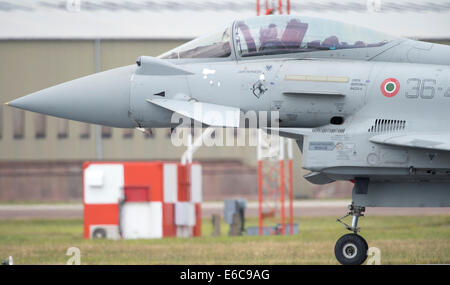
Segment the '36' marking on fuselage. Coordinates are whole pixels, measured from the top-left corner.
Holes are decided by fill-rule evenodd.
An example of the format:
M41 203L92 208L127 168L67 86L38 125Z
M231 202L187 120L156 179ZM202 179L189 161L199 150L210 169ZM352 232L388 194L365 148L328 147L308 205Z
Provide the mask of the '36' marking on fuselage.
M418 78L409 78L406 83L409 88L408 89L405 93L405 97L412 99L419 98L419 97L423 99L433 99L436 93L436 80L434 79L422 79L422 80Z

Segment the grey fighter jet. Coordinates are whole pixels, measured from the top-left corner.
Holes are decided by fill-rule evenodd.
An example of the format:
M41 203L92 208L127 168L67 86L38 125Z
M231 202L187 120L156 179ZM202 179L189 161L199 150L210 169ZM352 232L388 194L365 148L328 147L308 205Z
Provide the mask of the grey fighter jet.
M341 264L362 264L367 257L368 243L359 235L358 218L362 216L366 207L450 207L450 47L390 36L364 28L327 20L297 16L262 16L234 22L215 33L193 40L158 57L140 56L135 64L91 75L42 90L9 102L9 106L73 120L122 128L138 128L176 127L178 123L171 120L173 114L179 114L205 124L220 127L235 127L244 125L238 117L218 123L194 112L196 106L221 114L236 112L261 111L278 113L278 128L270 125L266 128L278 131L280 135L295 139L303 154L302 167L312 171L304 177L313 184L327 184L341 179L354 182L351 204L347 216L353 216L350 226L339 219L351 233L343 236L336 242L335 255Z

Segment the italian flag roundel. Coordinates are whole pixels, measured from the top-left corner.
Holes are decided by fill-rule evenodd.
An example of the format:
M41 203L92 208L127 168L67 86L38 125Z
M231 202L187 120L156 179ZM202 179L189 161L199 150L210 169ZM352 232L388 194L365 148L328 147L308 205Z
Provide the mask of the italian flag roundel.
M400 88L400 85L398 81L394 78L389 78L385 80L384 80L381 85L380 88L383 95L387 97L391 97L395 96L398 92Z

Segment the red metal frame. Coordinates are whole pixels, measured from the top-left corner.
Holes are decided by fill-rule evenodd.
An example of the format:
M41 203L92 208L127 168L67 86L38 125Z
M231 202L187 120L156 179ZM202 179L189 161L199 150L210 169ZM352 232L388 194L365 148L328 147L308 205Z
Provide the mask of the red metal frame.
M289 184L289 213L290 235L293 235L293 198L294 200L293 193L293 163L292 158L289 158L288 163Z
M259 227L259 235L261 236L263 232L263 226L262 207L262 201L263 197L262 192L262 160L258 160L258 207Z
M284 161L284 157L283 160L280 160L280 190L281 216L281 234L284 235L285 233L285 174Z
M284 150L278 160L274 161L269 159L263 159L260 153L258 156L258 205L259 227L259 235L263 235L264 224L264 220L270 218L276 218L277 214L279 214L281 228L279 234L286 235L286 209L285 205L286 193L286 181L287 179L289 210L289 234L293 235L293 187L292 164L292 157L291 144L289 144L288 159L287 168L285 163ZM284 139L279 142L284 144ZM272 234L276 234L278 232L273 231Z
M276 9L280 15L283 14L283 2L282 0L278 0L278 7L270 7L269 2L268 0L265 0L264 14L267 15L273 14L273 13ZM256 3L256 13L258 17L261 13L261 9L260 0L257 0ZM290 15L290 8L291 8L290 4L290 0L286 0L286 14Z

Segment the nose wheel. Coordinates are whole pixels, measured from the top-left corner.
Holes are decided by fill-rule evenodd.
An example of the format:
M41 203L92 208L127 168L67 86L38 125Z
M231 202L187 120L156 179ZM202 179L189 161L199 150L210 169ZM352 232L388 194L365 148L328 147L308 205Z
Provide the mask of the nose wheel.
M359 217L364 216L363 213L366 209L364 207L356 206L352 203L349 207L349 212L345 215L337 219L337 221L344 225L347 229L353 232L353 233L345 235L338 239L335 246L335 255L339 263L343 265L362 265L367 258L368 245L364 238L357 234L361 230L357 226ZM349 216L352 216L352 222L351 227L341 220Z
M343 265L359 265L363 264L367 257L368 244L362 237L356 234L347 234L338 239L335 246L335 255L338 261Z

